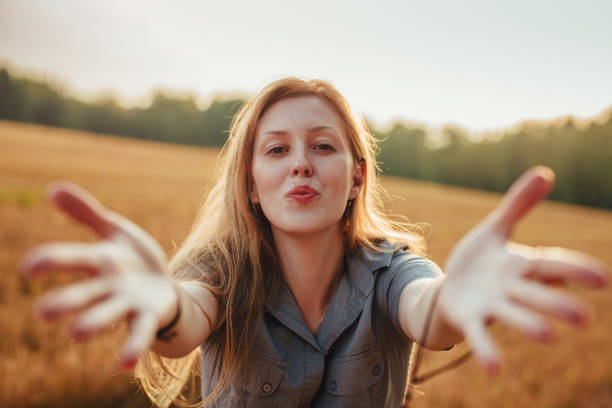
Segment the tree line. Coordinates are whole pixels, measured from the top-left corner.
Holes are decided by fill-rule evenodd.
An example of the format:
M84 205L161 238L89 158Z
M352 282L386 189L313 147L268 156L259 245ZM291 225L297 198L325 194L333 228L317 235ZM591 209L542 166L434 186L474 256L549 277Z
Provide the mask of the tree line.
M612 108L606 114L580 125L570 117L558 122L525 123L512 129L484 136L477 140L464 130L453 126L444 127L437 137L437 144L433 144L434 137L424 126L398 121L385 131L370 127L379 142L378 162L384 174L500 192L504 192L525 169L537 164L545 164L557 173L557 185L549 197L556 200L608 209L612 209ZM43 81L18 77L3 67L0 71L0 118L90 131L150 140L205 146L222 146L226 140L231 119L244 101L239 98L227 99L217 98L205 109L199 109L193 96L185 97L172 96L160 91L153 94L150 105L143 108L122 108L113 97L102 98L94 102L85 102L70 96L56 85Z

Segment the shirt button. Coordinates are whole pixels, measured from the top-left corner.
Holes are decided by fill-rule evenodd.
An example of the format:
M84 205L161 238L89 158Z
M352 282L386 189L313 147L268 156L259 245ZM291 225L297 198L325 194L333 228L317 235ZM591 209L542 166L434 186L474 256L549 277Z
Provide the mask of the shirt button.
M269 393L271 392L273 388L271 384L267 383L265 383L264 385L263 383L262 389L264 393Z
M332 380L331 382L330 380L329 386L329 390L332 391L336 391L337 387L337 385L336 381Z
M377 376L381 374L381 369L380 365L377 365L373 367L372 372L374 376Z

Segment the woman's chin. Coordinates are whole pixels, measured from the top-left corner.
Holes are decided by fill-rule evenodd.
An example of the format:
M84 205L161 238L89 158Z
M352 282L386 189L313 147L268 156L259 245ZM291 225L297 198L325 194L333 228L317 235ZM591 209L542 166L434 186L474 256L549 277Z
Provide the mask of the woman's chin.
M331 229L336 230L340 233L340 230L338 222L330 223L322 223L320 219L313 220L309 220L298 220L291 222L287 222L276 225L271 222L272 229L290 235L308 235L319 234L327 232Z

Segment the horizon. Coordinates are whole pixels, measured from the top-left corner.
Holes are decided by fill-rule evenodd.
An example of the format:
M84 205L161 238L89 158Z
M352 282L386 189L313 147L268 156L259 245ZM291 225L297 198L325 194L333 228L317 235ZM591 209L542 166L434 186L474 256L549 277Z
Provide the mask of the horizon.
M612 2L600 0L591 3L542 1L538 2L518 1L502 5L476 0L459 3L440 1L426 3L383 1L374 5L364 1L341 0L331 3L318 0L297 7L278 0L233 4L184 1L179 9L159 0L107 4L69 0L20 2L11 0L0 3L0 59L21 71L37 72L68 85L73 96L83 100L93 100L100 94L114 94L122 107L143 106L156 88L176 93L197 95L200 107L216 95L252 95L264 84L283 76L329 79L348 99L355 112L382 126L400 120L435 129L451 125L479 134L509 129L524 121L547 121L569 116L577 119L595 117L611 108L612 82L608 80L612 65L609 41L612 29L606 18L612 13Z
M123 109L145 109L150 106L156 93L175 99L192 99L199 110L204 111L215 101L220 101L232 99L247 99L254 94L241 93L219 92L208 95L201 95L195 90L178 90L162 87L156 87L149 90L136 102L126 103L122 99L120 93L114 90L101 90L96 93L84 95L70 83L64 79L54 75L16 66L9 61L0 61L0 69L6 69L13 78L28 80L47 84L64 96L88 103L95 103L100 100L111 99ZM520 119L516 123L491 129L479 130L470 129L460 124L450 122L438 124L429 124L418 120L398 117L389 119L386 123L371 121L367 114L357 113L378 131L385 133L397 124L421 127L428 131L428 137L436 139L445 127L458 128L466 132L468 137L473 141L477 142L483 138L511 131L524 126L561 126L571 119L577 128L585 127L591 123L606 120L612 116L612 103L599 112L589 116L580 116L571 113L549 118Z

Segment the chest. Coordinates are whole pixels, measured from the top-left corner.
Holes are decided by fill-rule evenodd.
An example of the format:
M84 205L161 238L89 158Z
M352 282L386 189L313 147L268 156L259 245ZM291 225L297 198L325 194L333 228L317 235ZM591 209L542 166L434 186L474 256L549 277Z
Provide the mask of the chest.
M324 320L317 336L292 330L293 325L286 320L282 322L269 312L265 314L260 326L248 360L237 379L218 402L218 407L384 407L389 388L388 357L373 327L373 304L369 299L351 322ZM210 382L203 385L203 393L214 384ZM211 369L206 367L207 356L203 355L203 370ZM203 372L203 379L213 374ZM342 328L342 323L347 323L346 327Z

